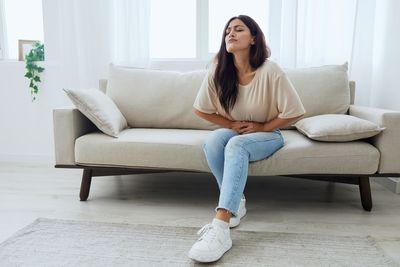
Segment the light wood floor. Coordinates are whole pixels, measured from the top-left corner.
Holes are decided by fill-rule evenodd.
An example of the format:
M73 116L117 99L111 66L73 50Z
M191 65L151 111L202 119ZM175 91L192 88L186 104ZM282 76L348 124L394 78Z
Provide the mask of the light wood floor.
M0 163L0 243L18 230L34 221L38 217L107 222L139 223L158 225L174 225L200 227L212 220L218 197L218 190L213 177L208 174L178 173L136 175L124 176L94 177L88 202L80 202L78 197L82 170L66 169L55 169L52 165L36 164L10 164ZM250 177L245 190L248 212L238 229L243 230L308 233L318 233L349 236L373 236L386 254L400 264L400 196L393 193L378 184L371 182L373 205L372 212L366 212L362 209L357 186L283 177Z

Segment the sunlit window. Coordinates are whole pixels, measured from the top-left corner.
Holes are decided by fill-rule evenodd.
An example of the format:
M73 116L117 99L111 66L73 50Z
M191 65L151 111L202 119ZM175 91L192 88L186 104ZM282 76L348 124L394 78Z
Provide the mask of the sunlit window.
M196 0L151 0L150 19L150 58L196 58Z
M267 29L268 15L268 1L262 0L249 0L245 1L239 0L210 0L209 3L209 52L214 53L218 51L221 41L223 29L226 23L231 17L239 15L247 15L253 18L260 26L265 34Z
M3 0L4 2L4 34L8 51L8 59L18 59L18 40L35 40L43 42L43 27L42 4L42 0Z

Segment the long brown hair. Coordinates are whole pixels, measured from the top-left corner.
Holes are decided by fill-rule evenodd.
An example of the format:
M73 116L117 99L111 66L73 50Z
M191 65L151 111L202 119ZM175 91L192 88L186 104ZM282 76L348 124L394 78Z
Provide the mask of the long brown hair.
M239 15L229 19L224 28L220 48L214 59L217 64L214 75L214 81L220 103L227 113L234 107L238 93L238 78L234 61L233 54L227 52L225 42L226 30L232 20L236 19L240 19L250 30L251 35L254 37L254 44L250 48L250 55L249 57L252 68L256 69L261 66L270 55L271 53L269 48L266 43L264 34L259 26L251 17L244 15Z

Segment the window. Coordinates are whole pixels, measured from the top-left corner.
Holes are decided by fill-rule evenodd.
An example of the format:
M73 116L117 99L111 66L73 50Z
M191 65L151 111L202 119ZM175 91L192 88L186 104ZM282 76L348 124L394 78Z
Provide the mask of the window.
M268 1L264 0L249 0L245 1L239 0L209 0L209 38L208 49L209 53L215 53L218 51L221 41L222 36L222 32L226 22L232 17L239 15L247 15L253 18L259 25L264 33L265 35L267 28L268 24L267 20L268 16Z
M151 0L150 14L150 58L196 58L196 0Z
M9 59L18 59L18 40L37 40L43 42L43 27L42 4L42 0L0 0L0 27L0 42L2 58Z
M327 64L331 62L337 62L350 61L352 52L358 1L354 0L336 0L316 1L304 0L282 1L260 0L172 0L168 1L158 0L152 0L151 10L152 18L150 45L151 49L150 57L152 62L160 62L163 58L167 62L181 62L194 64L208 62L219 49L224 25L229 18L242 14L247 15L255 19L264 33L268 44L272 51L272 59L286 67L307 66Z
M227 20L233 16L243 14L251 16L257 21L265 34L268 24L268 0L249 0L245 2L238 0L151 0L150 11L150 56L153 60L162 59L178 59L209 60L212 54L216 53L219 47L223 28Z

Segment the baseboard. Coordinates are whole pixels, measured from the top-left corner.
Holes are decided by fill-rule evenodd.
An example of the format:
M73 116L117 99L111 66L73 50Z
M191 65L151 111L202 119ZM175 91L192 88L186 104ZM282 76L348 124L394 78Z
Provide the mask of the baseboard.
M392 192L398 194L400 194L400 178L390 177L372 177L371 179L375 182L383 186L388 189Z
M54 162L54 156L52 155L26 155L6 154L0 154L0 163L7 164L29 163L34 164L53 164Z

